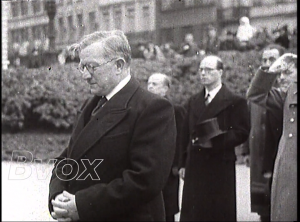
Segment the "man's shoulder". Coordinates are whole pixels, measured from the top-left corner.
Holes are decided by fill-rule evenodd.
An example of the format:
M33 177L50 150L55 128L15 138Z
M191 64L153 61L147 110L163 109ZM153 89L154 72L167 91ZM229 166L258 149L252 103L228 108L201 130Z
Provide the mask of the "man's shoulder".
M225 98L228 100L237 101L246 101L246 98L243 97L234 92L225 85L223 84L222 88L224 89L220 90L220 93L223 93Z
M140 105L144 105L147 106L153 103L157 103L168 104L169 106L173 106L170 101L160 96L150 92L147 90L141 87L138 87L138 88L134 95L133 96L133 101L137 101Z

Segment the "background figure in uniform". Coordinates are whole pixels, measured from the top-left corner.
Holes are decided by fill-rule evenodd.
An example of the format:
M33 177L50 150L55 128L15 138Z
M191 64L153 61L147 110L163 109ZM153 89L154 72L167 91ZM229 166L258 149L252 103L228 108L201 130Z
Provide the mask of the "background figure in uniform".
M245 147L249 150L245 151L250 157L250 181L251 203L251 211L256 212L260 215L261 221L270 221L270 194L271 176L278 147L279 140L282 132L282 119L277 117L274 113L269 111L265 108L254 103L249 102L249 106L251 117L251 129L249 138L245 144ZM263 50L261 67L264 69L268 69L284 52L284 48L278 45L273 44L269 45ZM278 87L278 85L274 85L273 87Z
M271 194L271 221L297 221L297 55L286 53L279 58L266 70L260 68L253 79L247 93L248 99L253 102L266 108L276 114L277 114L279 119L283 119L283 129L279 144L274 167ZM279 74L282 81L280 84L283 85L280 90L272 88L273 85L276 80Z
M180 175L184 180L181 215L180 221L236 221L236 194L235 147L246 141L248 137L250 129L250 124L247 103L245 99L234 94L221 82L221 77L223 73L223 62L219 57L210 55L206 57L201 61L199 69L200 81L204 87L201 91L190 98L186 105L187 114L183 125L182 134L183 135L181 148L180 161Z
M177 135L175 151L175 156L173 162L171 171L166 185L163 190L163 194L165 206L166 216L166 221L175 221L175 214L179 212L179 180L178 167L179 149L181 130L184 117L185 111L183 107L179 105L174 105L175 116L177 131ZM159 95L167 98L171 86L171 82L170 78L166 75L161 73L154 73L149 77L148 82L148 91Z
M58 158L53 170L49 188L49 209L53 218L58 220L103 221L165 221L164 205L162 191L168 179L174 157L176 141L176 129L173 106L169 101L140 87L139 83L130 75L131 48L123 31L115 30L113 31L99 31L86 36L81 42L72 46L73 49L79 52L80 63L78 69L82 74L83 80L87 81L91 92L94 96L86 101L79 111L68 147L63 152Z

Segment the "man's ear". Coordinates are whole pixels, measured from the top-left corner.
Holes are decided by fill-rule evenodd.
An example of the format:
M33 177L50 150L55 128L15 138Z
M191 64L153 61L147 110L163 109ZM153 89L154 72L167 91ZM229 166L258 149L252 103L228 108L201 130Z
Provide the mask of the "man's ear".
M223 70L221 68L220 72L220 76L224 75L223 74Z
M117 69L117 70L121 72L123 69L125 65L125 61L123 59L119 59L116 61Z

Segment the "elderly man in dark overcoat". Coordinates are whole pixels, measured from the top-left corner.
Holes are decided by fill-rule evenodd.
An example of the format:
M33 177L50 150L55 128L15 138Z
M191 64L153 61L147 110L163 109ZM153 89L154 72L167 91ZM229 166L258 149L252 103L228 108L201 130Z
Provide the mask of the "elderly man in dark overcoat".
M218 56L207 56L201 61L199 69L200 80L204 88L197 94L191 97L186 105L187 114L184 122L180 161L181 168L179 173L184 180L181 215L180 221L236 221L236 194L235 147L247 140L249 134L250 128L249 114L246 100L230 91L222 82L221 78L223 71L223 62Z
M87 82L93 97L85 102L79 112L71 138L68 146L57 159L53 170L49 188L49 209L53 218L62 221L164 221L165 217L162 191L167 181L174 156L176 137L176 129L173 106L169 101L140 87L139 83L130 75L131 48L123 31L116 30L112 31L98 31L87 36L79 43L70 47L79 51L80 64L78 68Z
M165 206L166 217L166 221L175 221L175 216L179 211L179 175L178 170L179 152L181 133L183 121L184 120L185 110L182 106L177 104L173 104L175 115L177 134L176 141L175 154L170 173L167 183L163 190L163 195ZM165 74L161 73L153 73L149 78L147 87L149 91L156 94L166 98L170 99L171 82L171 78Z

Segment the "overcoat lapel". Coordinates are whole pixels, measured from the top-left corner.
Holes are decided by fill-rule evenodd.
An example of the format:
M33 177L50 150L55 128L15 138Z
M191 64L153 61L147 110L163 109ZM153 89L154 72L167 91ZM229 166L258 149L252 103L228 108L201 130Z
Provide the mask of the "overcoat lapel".
M192 107L191 109L193 117L192 119L196 121L197 120L198 120L200 116L201 116L204 111L206 107L204 100L204 90L205 89L201 90L197 97L196 96L192 102Z
M205 108L199 117L197 122L196 125L200 124L203 121L207 119L215 117L217 114L229 106L232 102L233 94L229 91L225 85L222 85L221 89L219 91L213 99L209 104L209 105L205 107Z
M78 137L79 134L89 120L90 119L88 119L93 109L96 105L98 103L99 97L94 96L94 97L87 100L86 101L82 106L80 110L79 110L77 114L78 120L75 122L76 124L73 131L72 136L73 139Z
M127 104L130 99L139 86L136 80L132 78L128 84L108 101L92 119L84 126L84 120L88 113L91 114L91 106L89 103L83 110L83 112L79 118L79 122L76 126L77 129L74 130L74 143L70 146L69 158L77 160L85 153L100 139L109 131L117 125L126 115L128 111ZM94 98L89 102L92 103Z

